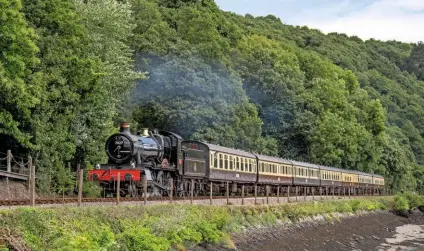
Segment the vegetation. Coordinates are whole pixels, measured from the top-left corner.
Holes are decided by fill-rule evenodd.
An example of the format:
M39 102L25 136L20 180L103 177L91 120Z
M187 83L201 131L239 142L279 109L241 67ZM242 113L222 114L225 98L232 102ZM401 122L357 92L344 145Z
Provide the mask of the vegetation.
M230 237L231 233L238 232L250 227L265 226L270 226L283 223L295 222L303 218L318 215L325 215L326 219L335 219L334 213L354 213L360 211L384 210L390 208L393 202L392 198L378 199L361 199L274 205L270 206L227 206L161 205L143 207L135 206L74 208L23 208L0 211L0 238L5 241L9 248L19 245L35 250L148 250L156 251L181 250L203 242L214 243L220 243L229 247L233 245Z
M87 170L97 163L105 161L104 142L121 120L133 121L135 125L153 127L174 131L184 137L277 156L384 175L389 186L395 189L424 191L424 88L423 43L411 44L394 41L363 40L336 33L326 35L316 30L282 24L279 19L271 15L264 17L242 16L221 11L212 0L89 0L0 0L0 49L0 142L0 152L10 149L22 155L31 154L36 160L38 189L45 192L58 193L72 190L74 183L74 171L78 162Z

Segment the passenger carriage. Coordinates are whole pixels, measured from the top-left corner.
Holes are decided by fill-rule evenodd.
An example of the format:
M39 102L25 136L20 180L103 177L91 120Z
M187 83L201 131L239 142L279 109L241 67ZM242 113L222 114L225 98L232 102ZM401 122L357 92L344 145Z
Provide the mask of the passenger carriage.
M291 161L293 165L294 175L293 180L293 184L295 185L308 186L318 186L320 185L319 172L319 166L314 164L307 163L295 161Z
M293 185L293 165L291 161L284 159L262 155L256 154L258 162L258 183L264 184L279 185Z
M320 174L321 186L341 187L342 185L342 179L343 175L342 174L342 170L337 168L325 166L320 165Z
M349 170L343 169L342 172L342 186L345 187L355 187L358 183L359 179L358 176L358 172L356 171Z
M362 172L358 172L359 179L358 186L358 187L363 188L365 188L372 187L373 183L373 176L370 174Z
M385 184L384 182L384 178L383 176L374 174L373 177L373 185L377 188L383 188Z
M257 179L257 171L256 156L248 152L220 146L212 144L195 141L184 141L182 144L185 149L186 155L184 163L184 176L204 177L211 181L230 181L238 183L256 183ZM197 151L203 152L203 156L205 169L203 169L202 161L196 161Z

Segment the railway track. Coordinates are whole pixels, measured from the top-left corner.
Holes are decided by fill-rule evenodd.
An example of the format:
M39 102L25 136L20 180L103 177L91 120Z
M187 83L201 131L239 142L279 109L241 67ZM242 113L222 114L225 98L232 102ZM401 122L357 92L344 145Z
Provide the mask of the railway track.
M358 198L363 196L347 197L349 196L321 196L323 197L315 196L311 196L303 197L305 196L291 197L288 201L286 197L279 197L272 196L268 197L256 197L260 204L265 204L265 201L275 204L277 201L281 203L285 202L286 203L298 202L314 200L316 201L333 199L334 200L341 199ZM78 197L66 197L64 198L44 198L35 200L35 205L39 206L46 205L63 205L78 204ZM22 199L18 200L0 200L0 208L2 207L31 206L31 201L27 199ZM81 204L85 205L108 203L117 203L117 198L82 198ZM171 200L174 202L185 201L190 202L191 200L196 201L210 201L210 196L194 196L193 198L189 197L175 197ZM145 200L150 204L154 204L154 202L170 202L170 197L150 197ZM144 198L120 197L119 203L131 202L140 203L144 203ZM228 200L231 204L237 199L236 203L243 198L240 196L230 196ZM213 196L211 200L227 201L227 196ZM244 201L251 201L255 199L253 196L245 196ZM366 197L379 197L377 196L364 196Z
M79 202L77 197L65 198L50 198L36 199L35 202L36 205L42 205L65 204L70 204ZM0 200L0 206L20 206L31 205L31 201L27 199L21 199L19 200ZM118 198L112 198L82 198L82 203L116 203ZM121 202L143 202L144 198L121 197L119 200ZM158 201L156 202L166 201L170 201L169 197L148 197L146 201L151 202ZM192 200L209 200L211 196L195 196ZM190 200L190 197L175 197L171 200L178 201ZM219 199L227 199L223 196L214 196L212 197L214 200ZM241 196L234 196L229 199L236 199L241 198ZM245 199L252 198L254 197L245 197Z

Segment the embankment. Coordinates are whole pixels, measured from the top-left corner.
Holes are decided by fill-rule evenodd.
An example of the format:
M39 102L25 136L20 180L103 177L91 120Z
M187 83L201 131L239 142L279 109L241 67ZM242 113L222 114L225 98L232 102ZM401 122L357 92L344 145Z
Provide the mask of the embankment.
M129 206L109 207L94 207L74 208L70 207L56 208L21 208L14 210L6 210L0 211L0 231L1 245L5 248L20 250L149 250L155 251L197 249L199 244L209 243L213 244L213 248L221 250L234 249L233 235L237 243L243 233L249 234L252 229L290 226L302 219L319 215L323 219L330 221L337 219L342 215L354 214L359 212L388 210L393 207L394 201L392 197L373 199L360 199L336 201L312 202L266 206L217 206L183 205Z

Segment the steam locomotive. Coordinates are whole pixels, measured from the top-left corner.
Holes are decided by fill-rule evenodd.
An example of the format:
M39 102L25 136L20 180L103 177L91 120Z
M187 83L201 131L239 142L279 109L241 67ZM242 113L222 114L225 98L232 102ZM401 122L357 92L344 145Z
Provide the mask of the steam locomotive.
M384 176L348 170L262 155L241 150L224 147L199 141L185 140L180 136L172 132L144 129L133 135L130 131L130 123L121 123L120 132L110 136L106 143L105 149L108 156L108 163L99 165L93 170L89 170L89 181L98 182L102 187L105 194L115 195L119 192L121 196L129 196L136 197L142 194L143 186L147 186L148 196L167 196L172 186L174 195L181 196L188 196L191 190L196 195L201 195L211 191L215 193L221 192L227 183L231 184L231 193L240 193L240 186L245 185L246 193L252 192L255 185L268 185L274 188L278 186L285 186L289 190L294 186L310 187L309 191L320 187L324 187L348 193L382 193L384 188ZM116 191L118 178L120 182L120 191Z
M121 195L124 196L128 194L134 197L138 196L144 177L146 178L148 185L150 194L159 196L169 191L171 179L176 177L177 170L182 168L182 155L181 146L182 138L178 135L172 132L143 129L134 136L130 131L130 123L122 123L120 126L120 132L110 136L106 143L105 149L109 159L107 164L97 165L95 170L89 170L89 180L99 182L104 189L105 193L116 193L116 182L119 174L120 183L122 184Z

